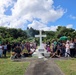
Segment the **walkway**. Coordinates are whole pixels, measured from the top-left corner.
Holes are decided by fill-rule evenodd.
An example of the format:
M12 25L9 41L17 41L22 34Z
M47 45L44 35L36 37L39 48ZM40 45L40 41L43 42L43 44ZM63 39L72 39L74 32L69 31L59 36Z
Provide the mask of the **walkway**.
M34 59L36 60L32 59L28 59L28 61L32 62L31 63L25 74L26 75L65 75L63 73L56 64L55 65L54 59L50 58L49 60L43 59ZM27 59L26 58L26 60L27 60Z

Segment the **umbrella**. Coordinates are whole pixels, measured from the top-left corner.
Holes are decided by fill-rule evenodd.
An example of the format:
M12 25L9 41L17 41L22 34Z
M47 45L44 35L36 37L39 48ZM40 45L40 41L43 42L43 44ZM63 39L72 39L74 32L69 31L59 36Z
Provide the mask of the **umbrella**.
M69 38L65 36L62 36L62 38L61 36L59 40L65 41Z

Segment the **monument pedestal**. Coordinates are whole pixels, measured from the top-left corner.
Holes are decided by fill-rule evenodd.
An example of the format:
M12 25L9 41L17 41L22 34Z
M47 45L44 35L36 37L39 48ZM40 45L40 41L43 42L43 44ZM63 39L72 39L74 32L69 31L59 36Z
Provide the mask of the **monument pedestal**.
M39 58L43 58L44 57L44 53L46 53L47 52L45 48L42 46L41 45L38 49L39 56L37 57Z
M42 58L47 57L45 58L50 57L50 53L48 52L47 51L44 47L41 46L39 47L38 48L33 54L33 56L40 58Z
M40 47L37 49L36 50L33 54L33 56L40 58L44 58L43 53L44 55L44 49Z

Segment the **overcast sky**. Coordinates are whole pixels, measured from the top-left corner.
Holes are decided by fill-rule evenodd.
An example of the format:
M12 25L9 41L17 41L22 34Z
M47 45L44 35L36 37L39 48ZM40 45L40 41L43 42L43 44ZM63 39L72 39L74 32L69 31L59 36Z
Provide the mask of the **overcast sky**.
M76 1L76 0L0 0L0 26L12 28L20 28L24 30L26 30L27 27L31 27L38 30L41 29L46 31L53 30L51 31L56 31L57 27L60 26L66 26L67 28L71 28L76 29L76 25L75 27L76 21L76 9L75 11L76 3L75 5Z

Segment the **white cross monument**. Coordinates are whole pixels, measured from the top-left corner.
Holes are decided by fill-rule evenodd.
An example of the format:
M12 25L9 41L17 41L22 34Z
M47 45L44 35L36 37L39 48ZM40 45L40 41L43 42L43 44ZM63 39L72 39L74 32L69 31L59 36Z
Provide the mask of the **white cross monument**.
M39 35L35 35L35 37L40 37L40 45L36 51L33 55L37 55L39 59L40 58L43 58L45 56L41 55L47 53L47 52L42 43L42 37L46 37L46 35L42 35L42 31L40 29L40 34Z
M35 37L40 37L40 48L42 45L42 37L46 37L46 35L42 35L42 31L40 29L40 35L35 35Z

